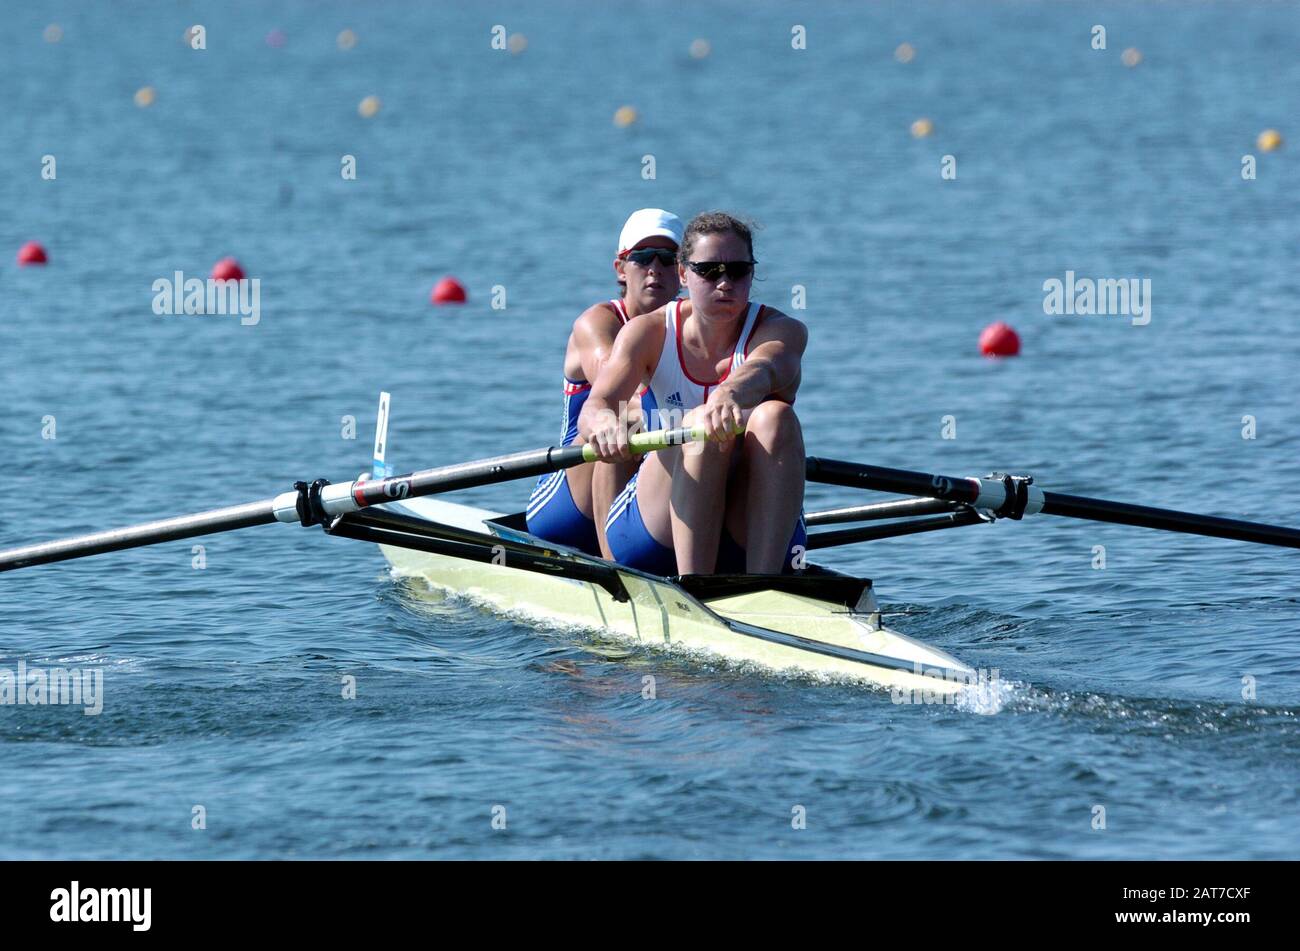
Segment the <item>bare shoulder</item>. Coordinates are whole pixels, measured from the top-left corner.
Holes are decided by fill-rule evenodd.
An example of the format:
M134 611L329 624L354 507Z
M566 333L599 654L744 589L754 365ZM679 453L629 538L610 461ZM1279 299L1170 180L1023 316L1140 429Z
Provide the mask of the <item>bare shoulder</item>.
M804 323L770 306L764 305L762 318L755 328L755 340L760 342L767 340L778 340L788 345L797 346L802 350L806 345L809 331Z
M615 358L634 368L638 377L651 374L658 362L664 339L664 309L660 308L629 320L619 333L615 341L614 350Z
M665 308L663 307L631 319L623 328L620 337L626 338L629 346L647 346L652 344L657 347L663 344Z
M617 312L612 304L608 301L602 301L587 308L574 322L573 329L575 333L584 336L595 334L611 337L618 333L621 326L621 321Z

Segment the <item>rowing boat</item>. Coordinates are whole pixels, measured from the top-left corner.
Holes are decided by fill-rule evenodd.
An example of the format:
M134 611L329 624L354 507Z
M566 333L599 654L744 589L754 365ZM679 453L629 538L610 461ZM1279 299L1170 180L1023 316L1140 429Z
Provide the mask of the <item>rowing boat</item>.
M502 515L428 496L386 506L386 514L366 523L373 533L352 535L377 542L396 576L421 580L436 589L469 596L500 611L526 615L530 620L585 627L636 645L684 650L775 671L861 681L912 696L949 697L977 679L975 671L950 655L883 626L870 581L812 565L790 576L716 575L662 577L613 564L534 537L525 531L523 513ZM439 540L466 548L431 550ZM529 552L537 558L525 564L515 558Z
M980 681L975 671L946 653L885 627L869 580L845 575L812 564L792 575L694 575L662 577L610 562L529 534L524 513L500 514L427 495L383 505L333 526L331 532L378 543L395 576L416 579L432 589L467 596L502 612L525 615L531 620L586 628L639 646L687 651L779 672L854 680L892 689L895 696L930 701L947 699ZM383 479L392 472L387 457L390 394L382 393L378 412L371 478ZM844 510L829 514L832 521L845 517Z
M594 461L590 446L551 447L392 476L383 456L388 402L384 395L372 474L345 483L297 482L292 491L257 501L0 551L0 572L278 522L322 527L328 535L377 543L396 575L420 580L429 587L471 595L494 607L558 623L583 625L636 644L687 650L767 669L857 680L902 692L909 703L957 696L973 681L982 692L988 682L951 655L884 626L870 582L811 564L793 575L694 575L658 577L530 536L521 514L502 514L433 498L437 494L531 477ZM809 534L809 550L1044 514L1300 549L1300 529L1046 491L1027 476L954 477L809 456L805 475L810 482L905 495L904 499L809 513L808 526L879 522ZM634 452L652 452L708 438L702 427L637 434L628 440Z

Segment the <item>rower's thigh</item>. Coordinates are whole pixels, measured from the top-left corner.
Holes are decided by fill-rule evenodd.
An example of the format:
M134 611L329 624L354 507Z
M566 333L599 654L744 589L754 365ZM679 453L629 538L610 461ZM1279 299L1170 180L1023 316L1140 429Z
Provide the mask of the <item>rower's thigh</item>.
M681 448L670 448L647 454L637 474L637 503L643 522L653 538L668 549L673 547L671 520L669 509L672 485L672 470L681 452Z
M584 465L573 467L566 474L569 490L575 505L582 514L588 518L593 518L592 489L592 481L596 467L595 463L589 463Z

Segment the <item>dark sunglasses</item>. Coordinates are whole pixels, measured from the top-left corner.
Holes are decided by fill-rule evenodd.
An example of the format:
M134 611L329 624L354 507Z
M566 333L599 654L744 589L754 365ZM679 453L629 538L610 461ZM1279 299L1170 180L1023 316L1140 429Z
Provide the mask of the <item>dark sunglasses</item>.
M716 282L725 274L729 280L740 280L750 275L753 271L754 265L758 262L750 261L710 262L688 262L688 267L696 274L708 281Z
M670 266L676 262L676 251L662 248L645 248L626 252L625 259L633 262L639 265L648 267L656 259L661 265Z

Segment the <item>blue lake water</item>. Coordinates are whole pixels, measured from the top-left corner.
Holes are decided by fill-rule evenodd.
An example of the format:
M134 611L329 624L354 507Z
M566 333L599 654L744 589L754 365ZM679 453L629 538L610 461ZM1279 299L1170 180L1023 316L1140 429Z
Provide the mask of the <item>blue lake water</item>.
M631 16L605 4L304 3L13 5L0 46L0 385L0 441L9 462L0 547L270 496L305 478L349 479L368 464L377 392L393 392L390 459L401 471L546 445L558 436L561 346L573 317L614 289L609 263L623 218L638 206L735 210L759 221L757 298L805 319L812 333L798 405L810 453L957 475L1029 471L1045 488L1298 526L1297 250L1300 53L1295 7L1287 4L715 3ZM1300 855L1300 561L1294 551L1042 517L836 550L820 560L873 578L896 626L1003 678L997 712L891 703L887 692L793 680L646 652L610 660L587 635L500 618L455 599L433 604L393 581L373 547L280 525L204 539L207 568L195 571L189 541L0 577L0 664L102 669L104 710L0 705L0 857L769 858L1294 858ZM261 281L260 321L155 315L151 284L178 271L200 277L229 254ZM1150 319L1044 314L1044 281L1078 277L1150 279ZM998 363L978 356L979 330L998 319L1018 328L1024 355ZM471 298L462 308L432 308L428 289L446 273L462 279ZM462 493L484 506L522 508L528 485ZM46 268L16 267L17 247L34 238L50 251ZM809 510L866 498L819 485L808 490ZM528 38L518 56L490 48L495 24ZM1271 126L1292 141L1267 154L1254 143ZM183 44L192 23L206 26L206 51ZM626 104L639 114L627 129L611 119ZM342 155L356 157L357 180L340 177ZM908 126L925 116L935 131L918 140ZM357 105L372 94L383 106L367 120ZM657 700L641 699L644 675L657 678ZM1242 180L1242 156L1256 156L1257 178Z

